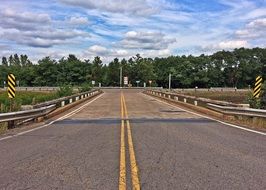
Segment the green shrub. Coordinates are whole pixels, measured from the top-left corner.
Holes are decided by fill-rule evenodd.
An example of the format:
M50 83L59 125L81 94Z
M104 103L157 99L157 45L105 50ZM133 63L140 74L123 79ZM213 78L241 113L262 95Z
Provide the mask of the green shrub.
M253 92L250 92L247 97L247 100L246 100L249 104L251 108L260 109L262 105L261 104L261 100L258 98L254 98L253 96Z
M261 103L261 107L264 109L266 109L266 80L265 80L262 87Z
M12 111L17 111L21 109L21 105L31 105L47 101L58 98L58 96L56 93L52 92L33 92L23 91L25 92L20 91L16 92L16 95L14 99L10 100L7 95L7 93L6 91L2 91L1 93L0 91L0 111L1 113L10 111L10 105L12 102Z
M89 85L91 84L85 83L84 84L83 83L79 89L79 92L85 92L90 91L92 87Z
M68 85L64 85L66 86L61 86L57 92L57 96L59 97L63 97L72 95L73 93L73 87Z

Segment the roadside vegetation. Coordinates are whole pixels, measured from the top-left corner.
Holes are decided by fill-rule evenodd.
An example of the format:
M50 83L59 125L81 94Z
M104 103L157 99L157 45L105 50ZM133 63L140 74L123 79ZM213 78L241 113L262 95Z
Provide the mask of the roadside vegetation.
M1 113L5 112L9 112L11 108L13 112L14 111L17 111L21 109L21 105L33 105L38 103L48 101L57 98L58 96L56 92L17 92L15 98L11 100L8 98L7 93L2 91L1 93L0 91L0 97Z
M80 91L84 91L90 88L91 81L95 81L97 87L100 82L102 86L119 86L120 82L120 67L123 71L123 76L127 76L132 86L137 86L136 81L140 81L138 86L143 86L145 82L149 87L149 81L152 81L151 86L158 86L167 88L168 84L168 75L172 74L172 88L199 88L222 87L254 88L255 79L259 74L266 80L266 48L255 48L251 49L242 48L232 51L220 51L210 55L190 56L171 56L164 58L144 58L138 54L128 59L121 59L115 58L111 62L104 64L98 55L92 60L87 59L81 60L72 54L59 60L55 60L50 57L46 57L39 60L37 64L33 64L30 60L27 55L11 55L8 57L2 57L2 63L0 66L0 87L4 85L3 81L6 80L8 73L13 73L20 86L65 86L60 90L64 93L69 94L69 91L66 86L78 86ZM253 107L265 107L265 103L263 99L259 100L252 100L252 96L247 96ZM217 94L217 98L226 99L225 95L219 96ZM243 102L244 97L241 96L239 101ZM254 105L252 101L255 101Z
M211 55L189 56L171 56L164 58L143 58L138 54L128 59L120 59L116 58L108 63L103 63L100 57L96 56L93 60L86 59L82 60L78 59L75 55L70 55L57 60L47 57L40 59L37 64L33 64L30 60L27 55L11 55L8 57L2 57L2 65L0 65L0 86L3 86L3 82L6 78L8 73L13 73L18 81L20 86L50 86L75 85L80 86L84 83L90 83L94 80L97 87L99 82L104 86L119 86L120 78L119 79L120 68L123 68L123 76L128 76L129 82L133 86L137 86L136 81L140 81L139 86L143 86L144 81L148 85L148 80L152 81L152 86L161 86L166 88L168 85L168 75L172 73L172 88L193 88L197 86L199 88L222 87L252 88L256 77L261 74L264 79L266 78L266 48L256 48L250 49L240 48L233 51L220 51Z
M186 94L187 95L201 97L210 99L215 100L231 102L239 104L243 104L248 103L248 99L247 98L251 92L247 91L235 91L237 92L231 91L194 91L190 91L186 92L182 92L182 94Z
M75 93L72 86L68 85L65 85L60 87L58 91L52 92L44 92L36 91L38 92L22 91L18 91L16 92L16 96L15 98L11 100L9 99L6 91L0 91L0 113L9 112L11 108L12 111L17 111L21 110L21 105L33 105L51 100L72 95ZM84 92L91 90L91 86L88 84L82 84L79 88L79 93Z
M253 97L253 93L248 94L247 99L248 103L249 103L251 108L264 109L266 109L266 81L265 81L262 86L261 98L255 98Z

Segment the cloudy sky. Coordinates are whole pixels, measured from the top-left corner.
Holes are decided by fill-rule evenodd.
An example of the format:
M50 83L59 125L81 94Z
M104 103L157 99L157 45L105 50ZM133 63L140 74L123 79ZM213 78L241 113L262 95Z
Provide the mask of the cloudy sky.
M146 57L162 57L170 55L186 55L190 54L197 55L204 53L208 54L222 49L229 50L241 47L266 47L266 0L0 0L0 56L6 56L15 53L29 55L30 59L35 60L48 56L57 59L72 53L77 55L80 59L86 58L91 59L95 56L101 56L106 63L115 57L122 58L128 58L138 53Z

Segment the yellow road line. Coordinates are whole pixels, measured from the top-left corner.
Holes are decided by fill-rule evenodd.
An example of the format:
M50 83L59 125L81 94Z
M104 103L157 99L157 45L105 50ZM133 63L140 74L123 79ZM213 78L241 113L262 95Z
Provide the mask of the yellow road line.
M130 157L131 171L132 187L133 190L140 190L140 183L138 175L138 169L136 161L134 149L132 136L131 131L130 123L128 119L128 114L125 99L123 93L122 95L122 99L124 107L125 116L127 120L126 119L127 129L128 139L129 153Z
M123 121L124 114L124 110L123 106L122 93L120 98L121 108L121 134L120 151L120 167L119 184L119 190L126 190L126 164L125 147L125 137L124 120Z

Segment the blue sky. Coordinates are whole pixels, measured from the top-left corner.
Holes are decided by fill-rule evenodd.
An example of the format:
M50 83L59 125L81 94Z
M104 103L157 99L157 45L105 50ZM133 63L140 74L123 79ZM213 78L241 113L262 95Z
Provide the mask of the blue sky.
M138 53L145 57L163 57L171 55L186 55L190 54L197 55L204 53L209 54L219 50L229 50L242 47L266 47L266 0L260 0L178 0L96 0L11 0L1 0L0 9L0 56L5 56L16 53L21 54L28 54L32 60L37 60L45 56L50 56L56 60L73 52L81 59L91 59L95 56L101 56L106 64L115 57L122 58L128 58Z

